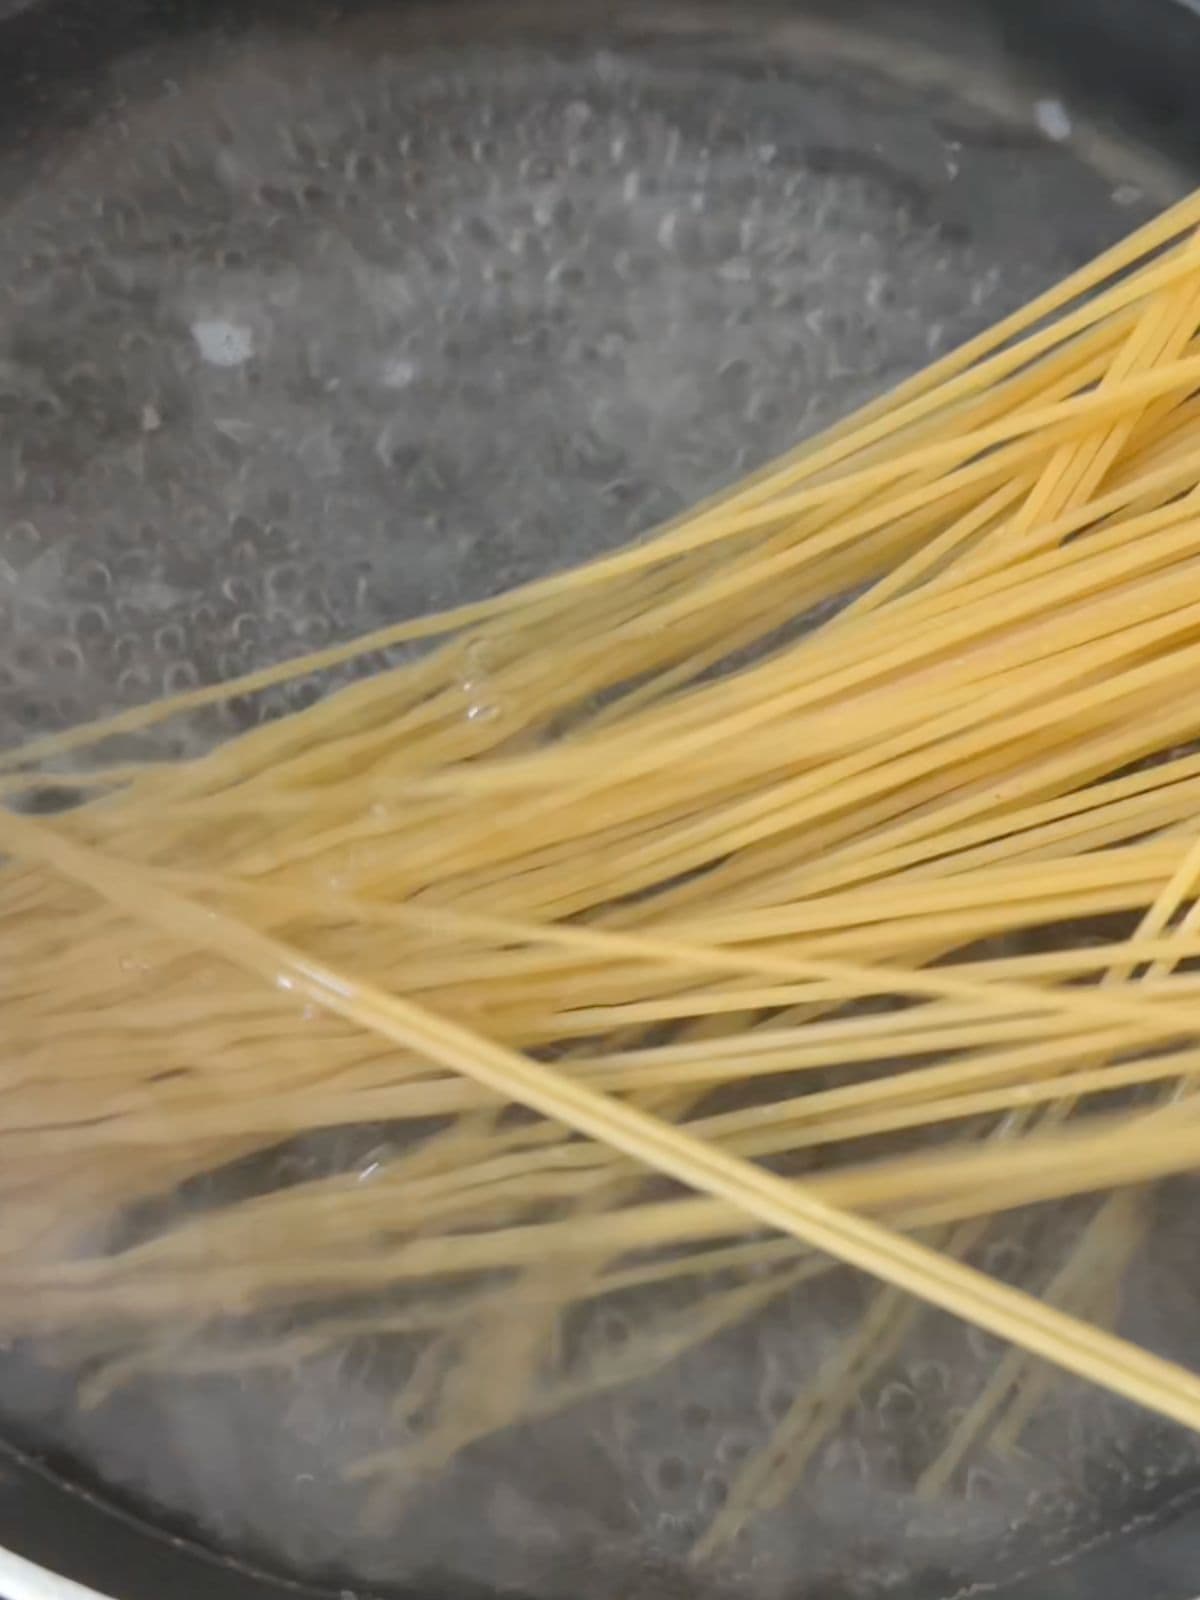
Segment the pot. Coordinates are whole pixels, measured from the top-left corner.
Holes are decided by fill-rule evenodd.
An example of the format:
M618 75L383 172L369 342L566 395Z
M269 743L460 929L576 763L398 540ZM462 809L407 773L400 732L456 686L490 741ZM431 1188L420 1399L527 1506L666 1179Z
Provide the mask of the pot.
M0 0L0 684L0 739L7 743L514 583L630 538L836 417L1030 296L1192 186L1200 169L1194 94L1200 11L1190 0L748 0L643 4L368 0ZM686 1524L720 1457L767 1425L760 1414L713 1434L711 1395L753 1412L764 1374L789 1358L774 1327L733 1348L708 1351L687 1377L687 1405L667 1383L622 1416L586 1419L549 1442L539 1470L501 1454L398 1532L394 1548L364 1547L337 1487L350 1392L315 1367L273 1386L147 1388L92 1414L77 1405L77 1372L21 1347L0 1360L0 1589L6 1600L412 1596L412 1600L579 1596L938 1600L983 1591L1016 1600L1190 1599L1200 1588L1200 1457L1190 1440L1079 1411L1050 1464L1060 1510L980 1478L917 1535L866 1464L848 1498L810 1493L794 1516L808 1543L769 1542L716 1579L685 1565ZM1151 1343L1187 1345L1200 1326L1185 1205L1141 1273ZM129 758L190 753L294 704L283 691L132 740ZM959 1357L923 1350L886 1448L898 1452ZM364 1161L376 1128L354 1146L290 1151L289 1161ZM613 1465L616 1433L645 1458ZM485 1529L504 1485L506 1532ZM36 804L61 804L50 774Z

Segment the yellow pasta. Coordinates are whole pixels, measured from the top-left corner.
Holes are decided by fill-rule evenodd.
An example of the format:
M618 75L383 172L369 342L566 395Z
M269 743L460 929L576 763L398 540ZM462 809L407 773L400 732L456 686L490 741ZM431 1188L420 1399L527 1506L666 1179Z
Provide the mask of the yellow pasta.
M781 1503L861 1388L877 1381L927 1304L1010 1341L1014 1349L922 1472L924 1491L945 1487L975 1451L1012 1448L1046 1379L1030 1355L1200 1430L1200 1379L1102 1327L1149 1215L1139 1185L1199 1165L1200 903L1200 403L1200 199L1193 198L1028 308L746 484L592 566L0 754L0 999L6 1022L0 1179L0 1333L36 1333L94 1361L90 1404L136 1373L282 1366L374 1331L410 1340L419 1352L394 1416L430 1419L404 1470L436 1473L472 1440L645 1375L838 1263L881 1280L877 1299L741 1473L696 1554L715 1558L746 1517ZM187 763L102 764L107 739L401 642L425 652ZM1046 1286L1004 1284L974 1264L994 1214L1113 1190ZM688 1314L647 1323L620 1355L573 1364L560 1337L571 1309L668 1284L689 1286ZM297 1135L367 1123L390 1130L370 1169L276 1181L272 1154ZM258 1159L263 1181L193 1214L130 1225L200 1174ZM47 766L80 803L48 820L23 813ZM400 1445L354 1469L388 1489Z

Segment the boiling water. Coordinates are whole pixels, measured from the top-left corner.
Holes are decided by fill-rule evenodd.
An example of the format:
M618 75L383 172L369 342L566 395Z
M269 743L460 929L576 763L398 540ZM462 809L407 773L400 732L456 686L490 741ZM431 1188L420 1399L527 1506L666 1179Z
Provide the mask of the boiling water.
M440 32L436 22L348 20L315 35L219 32L111 67L98 124L0 172L0 411L0 737L5 743L495 590L612 547L749 469L992 321L1141 220L1178 186L1172 173L1127 170L1106 159L1076 109L1031 88L982 95L969 75L911 87L865 63L840 35L791 30L760 52L753 30L575 27L527 7L511 36ZM469 1581L547 1596L880 1595L920 1582L926 1595L993 1580L1079 1546L1195 1467L1192 1446L1103 1397L1063 1384L1053 1388L1013 1459L977 1464L933 1505L915 1503L911 1485L997 1358L992 1344L930 1314L858 1400L780 1512L755 1519L714 1575L686 1573L683 1559L749 1457L867 1305L868 1287L847 1275L777 1298L744 1327L714 1337L655 1376L479 1446L369 1527L343 1467L382 1444L397 1358L380 1340L240 1379L220 1375L135 1384L81 1413L72 1374L13 1350L0 1374L0 1397L13 1422L228 1548L353 1583L422 1578L428 1594ZM1186 1204L1169 1201L1127 1296L1129 1332L1186 1357L1200 1328L1200 1306L1175 1262L1190 1259ZM991 1270L1035 1285L1064 1256L1086 1211L1011 1220L990 1236L981 1259ZM317 692L303 682L133 741L134 750L190 751ZM577 1338L619 1347L641 1317L690 1312L683 1292L585 1317ZM370 1167L378 1129L287 1160Z

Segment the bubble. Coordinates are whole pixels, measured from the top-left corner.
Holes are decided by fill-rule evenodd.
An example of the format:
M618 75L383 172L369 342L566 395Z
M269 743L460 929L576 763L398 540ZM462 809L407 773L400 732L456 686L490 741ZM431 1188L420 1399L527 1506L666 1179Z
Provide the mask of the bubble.
M498 663L499 653L498 642L489 636L483 635L468 640L464 647L463 656L469 679L483 676L494 670Z
M211 365L221 368L232 368L245 364L254 353L254 341L251 329L223 318L199 319L191 325L191 333L202 358Z
M84 661L82 653L77 645L63 641L54 646L51 653L51 664L59 670L73 674L80 674L84 669Z
M163 675L163 692L169 696L184 692L198 685L200 678L196 666L190 661L176 661L168 666Z
M489 677L496 663L497 651L493 641L484 636L469 641L464 649L461 689L467 701L466 717L468 721L484 724L494 721L500 714L501 707L489 689Z
M296 595L303 579L300 570L294 563L283 563L270 569L266 575L265 587L268 594L272 599L285 600Z
M144 666L136 665L124 669L117 677L116 688L120 695L139 698L144 698L151 690L151 681Z
M5 543L18 559L32 555L41 545L43 541L41 530L32 520L22 519L9 524L5 531Z
M150 574L152 563L151 555L143 549L131 549L121 553L114 564L117 578L126 583L139 581Z
M1022 1246L1011 1240L998 1240L987 1247L982 1254L982 1264L985 1271L994 1276L1008 1280L1016 1279L1027 1263L1028 1252Z
M77 570L77 583L85 594L95 597L103 596L111 589L112 575L109 569L104 563L95 560L84 562Z
M877 1411L881 1417L890 1420L905 1418L913 1415L919 1406L916 1392L910 1386L898 1381L894 1381L883 1387L877 1402Z
M165 625L156 631L154 638L155 647L161 654L171 656L179 653L185 647L185 635L181 624L173 622Z
M485 724L495 721L500 715L500 706L492 702L473 702L467 707L466 718L470 723Z
M725 1465L735 1466L746 1460L750 1456L753 1447L751 1439L742 1432L729 1432L718 1441L714 1454L719 1462Z
M309 709L321 696L321 690L313 682L292 682L284 686L283 692L287 712L299 712Z
M949 1369L943 1362L932 1360L921 1360L913 1363L910 1372L913 1387L923 1395L943 1395L948 1392L950 1383Z
M375 1181L395 1159L398 1153L397 1145L389 1141L384 1141L373 1146L364 1153L355 1175L356 1181L361 1183Z

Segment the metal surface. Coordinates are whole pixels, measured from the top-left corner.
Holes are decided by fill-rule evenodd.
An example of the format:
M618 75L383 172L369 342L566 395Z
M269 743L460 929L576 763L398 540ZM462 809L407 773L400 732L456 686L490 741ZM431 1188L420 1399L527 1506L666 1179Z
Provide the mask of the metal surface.
M1100 5L1073 78L1054 59L1069 5L1040 33L1026 7L488 5L106 9L44 3L10 20L0 194L0 742L22 737L512 583L611 547L756 464L1018 304L1187 187L1168 47L1185 14L1163 6L1160 89L1142 93L1153 47L1121 49L1128 8ZM1038 1600L1074 1592L1060 1564L1098 1539L1184 1513L1200 1465L1193 1445L1088 1392L1055 1389L1017 1460L975 1470L939 1505L916 1507L910 1479L994 1359L993 1347L931 1317L849 1420L782 1513L759 1521L720 1571L689 1572L684 1553L743 1459L862 1306L863 1287L850 1279L786 1302L646 1383L485 1447L370 1533L341 1468L377 1444L387 1353L353 1351L258 1381L196 1380L130 1387L97 1413L75 1408L73 1375L18 1349L0 1367L0 1401L14 1437L144 1515L238 1558L189 1578L191 1558L164 1544L139 1574L134 1530L77 1497L63 1519L88 1525L97 1584L131 1600L157 1585L239 1597L258 1591L244 1561L359 1592L397 1583L447 1597L502 1589L542 1597L943 1597L1036 1574ZM1131 1332L1185 1352L1200 1331L1200 1302L1176 1264L1190 1261L1189 1206L1173 1203L1133 1286ZM328 686L305 684L175 726L131 748L189 752ZM52 1560L56 1485L13 1455L0 1513ZM1033 1279L1077 1224L1066 1210L1051 1229L1019 1219L991 1239L991 1269ZM370 1150L348 1139L318 1159L351 1166ZM1143 1539L1121 1569L1128 1587L1155 1545ZM628 1329L598 1319L589 1337L620 1339Z

